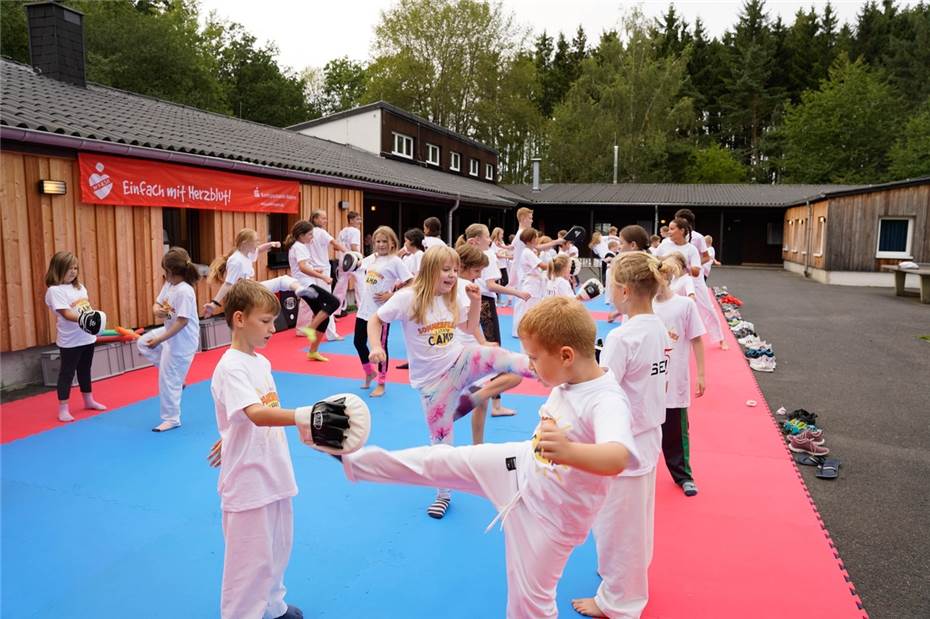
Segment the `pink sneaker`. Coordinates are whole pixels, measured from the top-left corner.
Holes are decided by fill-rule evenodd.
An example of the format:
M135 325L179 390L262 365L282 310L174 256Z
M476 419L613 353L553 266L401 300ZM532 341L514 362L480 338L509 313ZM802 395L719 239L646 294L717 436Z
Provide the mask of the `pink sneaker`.
M829 453L829 449L817 443L810 437L802 438L800 435L788 436L788 447L792 452L805 453L815 456L823 456Z
M825 442L823 438L823 430L819 428L815 430L806 429L796 435L791 437L797 439L804 439L809 438L813 443L817 445L821 445Z

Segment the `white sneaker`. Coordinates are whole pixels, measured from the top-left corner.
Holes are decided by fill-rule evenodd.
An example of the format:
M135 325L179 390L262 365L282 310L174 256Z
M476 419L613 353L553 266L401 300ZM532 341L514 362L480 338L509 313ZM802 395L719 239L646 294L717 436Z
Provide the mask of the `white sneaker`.
M749 360L749 365L754 370L764 372L774 372L776 365L775 358L764 356Z

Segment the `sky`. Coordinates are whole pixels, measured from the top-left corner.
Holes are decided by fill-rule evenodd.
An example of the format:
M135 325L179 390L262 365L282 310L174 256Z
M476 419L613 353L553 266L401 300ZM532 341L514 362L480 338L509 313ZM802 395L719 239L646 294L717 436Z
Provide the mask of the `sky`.
M392 0L200 0L203 15L213 11L222 19L241 23L261 42L274 42L279 50L279 63L296 71L309 67L323 67L329 60L344 56L360 61L367 60L381 11L389 9L396 3ZM514 15L516 22L529 28L535 33L564 31L569 36L582 24L589 42L596 42L601 32L617 26L625 13L638 6L647 18L659 18L667 9L670 0L650 0L639 2L612 0L502 0L503 7ZM709 35L718 36L735 24L743 0L675 0L676 11L692 26L697 16L701 18ZM797 10L815 6L820 14L826 4L826 0L767 0L766 7L771 18L779 14L786 23L791 23ZM857 13L866 0L833 0L832 5L840 22L855 23Z

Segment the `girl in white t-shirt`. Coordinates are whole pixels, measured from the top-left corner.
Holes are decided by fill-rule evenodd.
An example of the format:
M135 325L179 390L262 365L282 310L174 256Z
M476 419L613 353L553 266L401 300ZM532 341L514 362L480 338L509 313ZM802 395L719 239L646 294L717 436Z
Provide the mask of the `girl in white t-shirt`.
M310 265L325 277L315 278L315 283L326 291L331 291L333 287L333 266L329 259L331 248L338 254L348 252L350 248L339 242L327 231L328 217L326 211L321 209L313 212L310 218L310 222L314 227L311 238L307 243L310 253ZM340 341L344 338L337 333L335 320L329 320L325 331L327 339L331 341ZM316 351L314 355L308 354L308 358L319 361L327 360ZM315 340L313 331L306 332L312 344ZM327 319L335 310L326 311ZM311 351L315 350L311 346Z
M572 288L570 271L571 259L567 254L560 254L549 263L548 272L547 297L558 296L582 300L580 295L576 294Z
M407 285L413 278L406 265L397 255L399 241L393 230L386 226L381 226L371 235L374 252L363 260L357 272L360 282L358 288L358 309L356 317L354 336L354 344L365 375L364 389L368 389L373 379L377 378L377 386L370 392L370 397L380 397L385 393L386 379L388 367L388 342L390 323L383 323L378 339L380 346L384 352L384 360L377 363L377 373L371 361L368 344L368 322L378 309L392 297L398 289Z
M669 356L668 387L666 394L666 419L662 426L662 449L667 467L673 479L682 489L686 496L695 496L697 491L690 464L688 422L688 408L691 402L690 354L693 349L697 369L696 382L696 396L702 396L705 389L704 358L703 343L701 337L706 333L695 303L691 298L676 295L669 286L673 272L678 270L676 253L663 257L663 262L671 263L671 271L661 285L653 303L653 310L663 321L667 329L672 349Z
M313 361L324 362L328 359L318 352L322 340L317 334L327 332L328 326L333 320L330 316L338 309L339 299L329 291L329 287L325 282L330 279L328 273L314 267L309 243L311 242L315 228L313 224L305 220L298 220L294 225L284 244L284 248L287 252L291 275L300 285L313 291L316 296L299 305L295 335L308 337L309 343L307 358Z
M422 230L413 227L404 234L404 252L402 259L405 265L412 276L416 276L419 270L425 248L423 244L424 236Z
M351 251L362 252L361 239L361 214L351 210L347 215L347 226L341 230L337 236L339 244ZM349 283L353 278L355 274L343 272L341 268L337 268L337 281L332 293L340 300L339 311L344 313ZM336 252L337 265L341 265L341 261L345 252Z
M500 227L495 227L490 234L490 246L498 260L498 265L501 275L498 283L502 286L506 287L510 285L511 280L510 273L513 255L513 250L512 246L507 245L504 239L504 230ZM509 306L512 298L508 295L499 295L497 298L497 304L501 306Z
M260 254L281 246L280 242L268 242L260 244L258 234L254 229L244 228L236 236L234 249L225 255L214 260L210 267L209 281L222 284L209 303L204 306L204 318L209 318L222 306L222 302L232 285L241 279L254 279L255 273L254 264ZM301 284L291 276L286 275L260 282L264 287L273 293L291 290L299 297L312 306L321 303L328 306L332 305L332 301L336 301L336 305L329 308L327 316L338 308L338 301L330 295L331 299L323 299L319 290Z
M58 406L58 420L64 422L74 421L69 409L69 399L72 383L76 372L85 408L99 411L106 410L105 406L95 401L92 395L91 372L96 336L82 330L78 322L81 314L92 310L86 289L78 279L78 260L71 252L59 251L51 258L45 278L47 288L45 302L56 318L56 343L59 348L61 362L57 384Z
M612 263L609 275L613 282L613 301L616 308L629 318L608 334L599 363L611 371L630 400L635 447L640 457L638 466L627 470L611 480L607 498L593 525L598 559L598 572L603 580L594 598L574 599L573 606L580 613L589 616L639 616L648 601L647 570L652 557L656 466L661 449L661 426L665 419L665 394L667 381L669 341L665 324L653 311L652 300L669 268L644 250L619 254Z
M163 256L162 265L166 281L156 298L153 308L155 318L164 321L164 325L147 333L137 341L138 351L158 368L158 376L161 423L152 429L156 433L180 427L180 408L182 391L187 373L200 344L200 331L196 297L193 286L201 278L186 249L174 246Z
M402 327L408 355L411 386L419 391L432 443L452 443L453 420L472 410L491 396L488 384L471 394L467 388L485 376L509 373L532 376L527 357L499 348L476 345L464 346L456 336L456 326L472 334L479 326L480 288L470 283L465 289L469 302L468 306L458 295L459 256L453 249L446 246L434 246L425 252L420 270L412 285L402 289L377 310L368 323L368 338L371 349L369 358L372 363L385 362L386 354L380 343L382 323L398 322ZM449 489L439 489L436 499L426 511L431 517L442 518L451 501Z
M705 235L704 238L708 255L710 260L704 263L702 266L704 272L705 282L710 275L713 266L720 266L721 263L716 259L716 252L713 246L713 238L709 235Z
M661 257L664 263L667 260L673 263L676 275L672 277L669 287L672 293L694 300L695 293L694 280L687 271L689 266L687 259L679 252L673 251Z
M524 247L520 254L519 265L520 279L518 289L530 295L528 299L520 299L515 302L513 319L512 336L517 337L519 323L523 315L546 296L547 280L546 275L548 267L540 258L537 253L538 239L538 231L532 228L527 228L519 234Z

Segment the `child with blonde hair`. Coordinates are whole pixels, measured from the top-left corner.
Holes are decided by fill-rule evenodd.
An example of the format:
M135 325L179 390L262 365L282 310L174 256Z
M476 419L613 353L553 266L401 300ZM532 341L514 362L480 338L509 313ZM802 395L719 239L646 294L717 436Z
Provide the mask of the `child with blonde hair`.
M380 343L381 328L384 323L398 322L402 327L408 356L411 386L419 391L427 423L431 443L451 443L454 421L486 401L494 392L488 383L471 394L467 388L484 377L507 373L531 376L528 357L499 348L476 345L463 345L456 333L456 328L472 334L479 328L480 302L480 287L471 283L464 288L468 302L460 298L458 280L460 261L456 251L446 245L435 245L425 252L419 272L412 285L400 290L374 313L368 323L368 337L371 348L369 359L373 364L386 361L386 354ZM428 516L439 519L443 517L452 500L449 488L438 488L435 501L427 509Z
M524 248L520 255L520 264L519 268L520 276L519 289L530 296L525 299L521 299L515 303L513 319L513 336L517 337L519 323L525 313L534 305L544 298L546 294L546 278L547 266L538 255L538 242L539 232L531 227L522 231L520 235Z
M656 467L662 444L661 427L665 419L665 393L667 380L669 343L666 326L653 310L652 301L668 268L646 252L635 251L618 255L611 265L612 292L615 308L629 317L622 325L613 329L607 336L599 363L611 372L630 401L635 448L640 457L638 466L630 467L619 476L611 479L607 498L593 525L598 561L597 570L603 580L594 597L573 600L573 607L583 615L597 617L639 617L648 600L647 570L652 558Z

